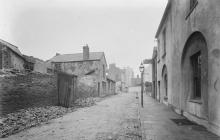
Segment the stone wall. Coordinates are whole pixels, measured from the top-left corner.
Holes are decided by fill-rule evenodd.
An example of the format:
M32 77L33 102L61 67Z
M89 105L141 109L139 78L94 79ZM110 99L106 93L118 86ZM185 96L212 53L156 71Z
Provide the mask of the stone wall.
M56 77L51 75L46 75L40 74L33 73L25 75L7 76L1 76L0 79L0 116L4 115L8 113L14 112L20 109L25 109L31 107L35 107L51 105L56 105L57 103L57 98L56 81Z
M8 51L10 52L10 59L11 63L10 61L11 65L10 68L14 68L19 70L22 71L24 70L24 59L20 56L16 54L12 51Z
M80 98L92 97L99 96L98 93L98 82L96 76L90 75L86 76L77 77L77 96L75 97Z

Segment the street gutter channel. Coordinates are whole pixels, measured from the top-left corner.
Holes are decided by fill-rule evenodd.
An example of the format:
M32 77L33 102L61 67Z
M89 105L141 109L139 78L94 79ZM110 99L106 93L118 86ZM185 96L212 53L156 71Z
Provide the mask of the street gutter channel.
M144 135L144 132L141 130L145 130L141 127L143 127L141 122L141 118L140 111L141 107L139 99L138 92L136 92L136 98L138 101L138 110L137 114L139 126L138 129L140 140L143 140L144 136L143 138Z

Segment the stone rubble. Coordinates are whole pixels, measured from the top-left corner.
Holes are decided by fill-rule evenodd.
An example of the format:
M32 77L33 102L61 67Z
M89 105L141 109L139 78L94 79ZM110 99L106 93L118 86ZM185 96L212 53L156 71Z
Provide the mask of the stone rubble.
M82 107L86 107L94 105L96 100L98 99L89 98L85 98L83 99L77 99L72 105L72 107L68 108L63 107L59 106L53 106L39 107L24 109L22 109L16 112L8 114L5 117L1 118L0 119L0 138L6 137L10 135L14 134L26 129L48 122L49 120L61 117L66 114L74 111L78 108Z

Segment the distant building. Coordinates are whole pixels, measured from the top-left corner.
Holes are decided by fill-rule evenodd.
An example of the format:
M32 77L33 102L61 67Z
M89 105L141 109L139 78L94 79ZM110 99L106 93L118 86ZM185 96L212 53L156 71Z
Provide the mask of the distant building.
M132 86L140 86L141 84L141 77L140 79L139 75L136 76L138 77L132 78Z
M127 87L130 87L132 84L132 78L134 77L134 73L132 68L128 67L125 67L124 70L125 77L125 81L124 81Z
M148 64L146 65L145 65L143 77L143 81L146 82L152 82L152 66Z
M126 67L122 69L116 66L116 64L112 63L114 64L110 64L109 66L108 75L114 79L115 79L117 87L117 89L121 91L125 91L126 92L128 88L128 87L132 85L132 79L134 76L132 68L128 67Z
M117 83L117 81L121 81L122 79L122 71L119 67L118 68L114 62L113 64L109 64L108 74L109 76L110 77L116 81Z
M87 86L92 86L90 91L87 92L93 92L93 96L101 96L107 94L106 71L107 67L107 63L106 61L104 52L90 52L89 50L89 46L87 45L83 47L83 53L69 54L57 54L47 62L50 62L52 67L55 71L60 71L65 72L69 74L73 74L78 76L79 77L84 77L83 80L81 78L82 84L86 84L90 83L91 84ZM86 80L90 80L88 81L86 83ZM86 76L88 77L86 79L85 75Z

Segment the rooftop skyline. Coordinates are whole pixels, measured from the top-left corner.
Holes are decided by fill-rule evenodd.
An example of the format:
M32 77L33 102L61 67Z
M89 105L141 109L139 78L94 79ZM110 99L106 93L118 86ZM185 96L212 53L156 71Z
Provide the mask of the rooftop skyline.
M124 67L129 66L134 69L135 74L139 73L138 68L142 59L151 58L154 45L154 37L161 18L167 2L166 0L154 0L153 2L149 0L95 0L46 0L22 0L18 1L8 0L2 0L0 3L0 17L2 21L0 24L0 38L17 46L18 46L22 53L27 55L31 55L39 58L45 60L52 58L57 53L63 54L80 53L82 52L82 46L88 43L91 52L105 52L106 57L108 64L115 63L120 67Z

